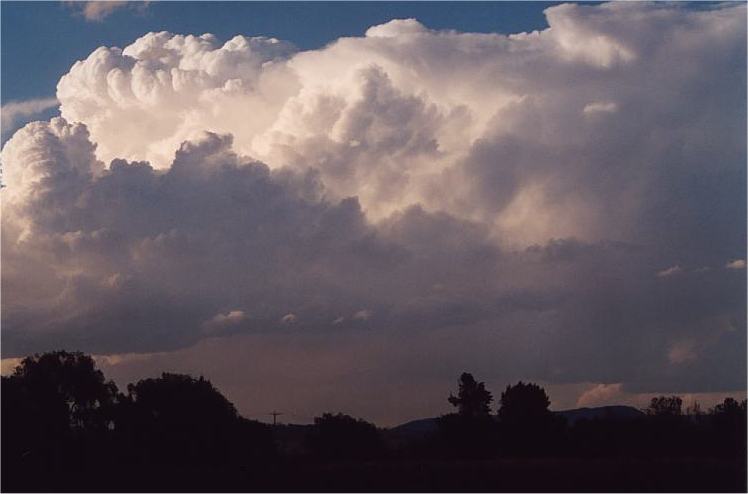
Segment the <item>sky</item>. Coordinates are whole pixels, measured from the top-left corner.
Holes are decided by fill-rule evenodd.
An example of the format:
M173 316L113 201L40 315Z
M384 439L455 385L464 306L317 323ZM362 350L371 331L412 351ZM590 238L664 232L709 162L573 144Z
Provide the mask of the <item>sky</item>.
M167 371L205 375L247 416L266 420L269 410L281 410L289 421L305 422L326 411L342 411L386 425L450 411L446 398L463 370L471 372L498 397L505 386L521 379L545 385L555 409L612 404L643 406L655 394L678 394L708 406L728 395L746 395L746 3L360 3L2 2L2 19L2 364L7 373L24 354L60 349L87 351L119 385Z

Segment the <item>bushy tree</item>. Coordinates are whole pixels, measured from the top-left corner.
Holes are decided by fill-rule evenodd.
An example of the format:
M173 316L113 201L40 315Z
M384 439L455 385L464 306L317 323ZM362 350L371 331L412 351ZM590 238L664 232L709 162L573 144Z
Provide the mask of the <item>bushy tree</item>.
M550 400L543 388L533 383L525 383L521 381L513 386L509 385L501 395L498 416L501 429L501 435L504 446L510 453L525 454L545 454L558 448L563 433L564 425L563 419L554 416L549 409Z
M731 397L726 397L722 403L715 406L712 413L715 417L725 417L734 418L739 420L746 416L746 409L747 401L743 400L740 402Z
M111 381L106 381L102 372L97 369L94 360L89 356L79 352L56 351L50 353L38 354L24 358L14 371L11 378L23 387L32 399L38 404L67 416L66 421L70 427L92 430L106 428L110 418L111 408L117 397L117 386Z
M746 456L747 412L747 403L745 399L740 402L731 397L727 397L722 403L715 406L712 410L710 415L714 433L714 439L717 445L715 449L718 454L722 456Z
M680 417L682 414L682 399L677 396L660 396L652 398L649 406L646 411L648 415L658 417Z
M307 439L311 451L317 458L343 460L347 459L354 460L371 459L382 455L384 451L384 445L378 430L374 425L364 420L355 418L345 414L340 413L334 414L326 413L319 417L314 418L314 427Z
M3 490L31 489L50 490L44 483L48 476L44 473L59 469L79 469L88 464L99 460L112 424L113 409L118 397L115 383L106 380L91 357L78 352L57 351L24 358L9 377L2 377L2 450Z
M196 378L186 375L165 373L159 378L149 378L128 386L128 395L120 410L117 425L121 437L129 442L129 446L141 459L161 463L181 463L197 461L215 463L227 461L229 451L226 447L235 431L238 424L238 415L233 405L207 380L202 377Z

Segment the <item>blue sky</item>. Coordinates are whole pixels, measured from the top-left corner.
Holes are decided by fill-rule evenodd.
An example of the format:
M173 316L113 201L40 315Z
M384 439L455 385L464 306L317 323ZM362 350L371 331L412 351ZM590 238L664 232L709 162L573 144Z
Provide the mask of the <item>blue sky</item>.
M297 3L265 2L153 2L143 9L119 9L100 21L89 21L73 8L60 2L2 2L2 102L53 96L58 78L68 71L73 62L85 58L98 46L125 46L148 31L168 31L179 34L212 33L225 40L237 34L273 36L293 43L302 50L318 48L339 37L361 35L369 27L396 18L414 17L430 28L480 32L517 32L546 28L543 10L555 2L447 2L435 3L413 2L319 2Z

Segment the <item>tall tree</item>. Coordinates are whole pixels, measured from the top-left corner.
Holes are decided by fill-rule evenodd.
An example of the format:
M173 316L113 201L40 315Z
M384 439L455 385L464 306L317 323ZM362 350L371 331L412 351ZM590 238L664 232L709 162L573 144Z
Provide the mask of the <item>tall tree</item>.
M458 394L455 398L451 393L448 399L449 403L456 407L460 415L467 417L478 417L490 415L490 405L493 400L492 394L486 390L484 382L477 382L470 373L463 373L460 378Z
M96 368L94 360L89 356L79 352L56 351L24 358L13 373L12 379L18 382L35 402L54 409L59 409L61 414L65 414L70 427L89 430L106 428L109 424L109 413L117 395L116 385L111 381L106 381L102 372Z

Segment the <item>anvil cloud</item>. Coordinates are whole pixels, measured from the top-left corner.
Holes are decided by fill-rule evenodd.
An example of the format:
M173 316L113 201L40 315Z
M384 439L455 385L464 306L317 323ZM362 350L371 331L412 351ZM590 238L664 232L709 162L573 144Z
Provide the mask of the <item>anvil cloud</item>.
M325 382L349 382L351 373L384 383L404 374L448 382L461 369L475 369L493 380L528 378L553 383L597 383L619 391L708 392L745 389L746 5L714 5L707 9L627 2L592 6L562 5L547 9L548 30L508 35L433 31L411 18L371 27L362 37L342 38L316 51L297 51L291 43L260 36L237 36L223 44L212 35L147 34L123 49L103 46L72 66L56 87L61 117L24 126L3 147L2 288L3 357L68 346L100 354L178 352L208 344L212 357L241 340L246 360L295 348L290 373L316 368ZM321 359L331 363L327 374L320 370Z

